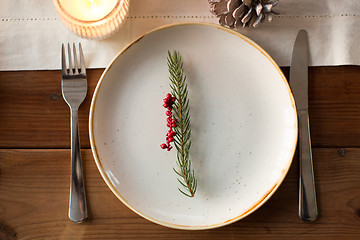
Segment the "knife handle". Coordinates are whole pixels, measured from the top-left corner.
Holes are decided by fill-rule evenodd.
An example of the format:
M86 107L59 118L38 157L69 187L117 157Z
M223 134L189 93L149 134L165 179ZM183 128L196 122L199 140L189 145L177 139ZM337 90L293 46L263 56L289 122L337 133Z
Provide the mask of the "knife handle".
M310 133L309 118L307 111L299 111L299 152L300 150L299 159L300 167L299 190L299 217L304 221L313 221L317 218L318 214L317 203L316 198L314 178L311 145Z

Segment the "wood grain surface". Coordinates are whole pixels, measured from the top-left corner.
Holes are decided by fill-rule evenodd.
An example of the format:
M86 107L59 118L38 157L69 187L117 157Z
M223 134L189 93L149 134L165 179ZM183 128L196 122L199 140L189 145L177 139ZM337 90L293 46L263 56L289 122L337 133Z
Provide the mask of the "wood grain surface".
M69 189L70 163L70 112L61 95L60 71L40 71L0 72L0 240L7 239L328 239L360 239L360 127L360 66L339 66L337 67L313 67L309 69L309 100L310 120L313 148L315 177L318 200L319 218L313 223L302 222L298 216L298 161L296 156L286 179L276 193L267 203L254 213L242 220L227 226L211 230L195 231L176 230L163 227L148 221L134 213L119 201L102 180L91 154L88 132L88 116L92 93L104 69L88 70L89 91L86 100L79 110L79 121L84 169L89 211L89 218L85 223L77 224L70 222L67 217ZM289 68L283 67L283 72L288 78Z
M69 108L61 97L60 71L32 71L28 72L0 72L0 148L54 148L61 149L70 147L70 135L69 131L70 117ZM358 125L360 121L360 66L340 66L338 67L322 67L309 69L309 105L312 142L314 147L360 147L360 129ZM88 70L88 78L89 86L87 98L79 110L79 122L82 148L90 148L88 133L88 117L91 99L96 84L104 69ZM282 68L284 73L288 78L289 68Z
M298 162L296 158L286 178L278 190L268 202L253 214L242 220L227 226L212 230L194 231L175 230L163 227L143 219L123 205L111 192L102 179L97 169L91 154L91 150L82 150L89 213L89 218L85 223L79 224L73 223L68 220L69 162L70 150L28 149L0 150L1 185L0 183L1 218L0 223L12 229L16 235L17 239L166 239L340 239L357 239L360 235L360 166L359 161L360 149L348 148L344 149L328 148L313 148L318 198L319 216L317 221L313 223L302 222L297 215L298 197Z

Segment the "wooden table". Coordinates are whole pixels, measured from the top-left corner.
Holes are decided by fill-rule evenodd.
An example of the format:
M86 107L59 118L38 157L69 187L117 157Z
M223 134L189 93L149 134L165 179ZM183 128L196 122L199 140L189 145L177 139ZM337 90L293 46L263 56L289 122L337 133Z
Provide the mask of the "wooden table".
M296 156L284 182L271 199L257 211L246 218L230 225L212 230L194 231L174 230L149 222L131 211L116 198L105 184L97 169L91 153L88 132L88 115L92 93L103 69L89 70L89 93L79 112L81 143L89 212L89 219L81 224L74 224L67 218L70 168L70 149L69 110L61 95L60 71L0 72L0 239L168 239L360 239L360 66L340 66L338 67L314 67L309 69L309 103L315 177L318 201L319 215L318 220L312 223L302 222L298 216L298 160ZM290 69L285 67L283 71L287 77Z

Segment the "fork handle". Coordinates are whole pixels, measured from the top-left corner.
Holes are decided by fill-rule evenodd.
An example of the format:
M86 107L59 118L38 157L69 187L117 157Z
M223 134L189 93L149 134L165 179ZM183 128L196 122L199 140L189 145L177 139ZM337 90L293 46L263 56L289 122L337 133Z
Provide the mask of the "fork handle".
M304 221L314 221L317 217L318 213L315 189L313 166L310 134L309 117L307 111L298 111L299 117L299 157L300 167L299 190L299 217Z
M69 217L71 221L79 223L83 222L87 217L87 209L84 184L83 175L82 165L80 143L78 123L78 109L74 110L71 110L71 179L70 190L69 213Z

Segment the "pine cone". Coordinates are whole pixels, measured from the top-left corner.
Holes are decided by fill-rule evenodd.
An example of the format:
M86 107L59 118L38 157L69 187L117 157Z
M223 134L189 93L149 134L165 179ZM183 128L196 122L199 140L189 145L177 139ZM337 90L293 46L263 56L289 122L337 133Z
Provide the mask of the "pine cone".
M224 26L232 28L251 26L256 27L262 22L266 19L271 23L274 14L278 14L273 11L273 7L277 6L278 0L218 0L208 0L210 7L210 12L219 17L219 23Z

